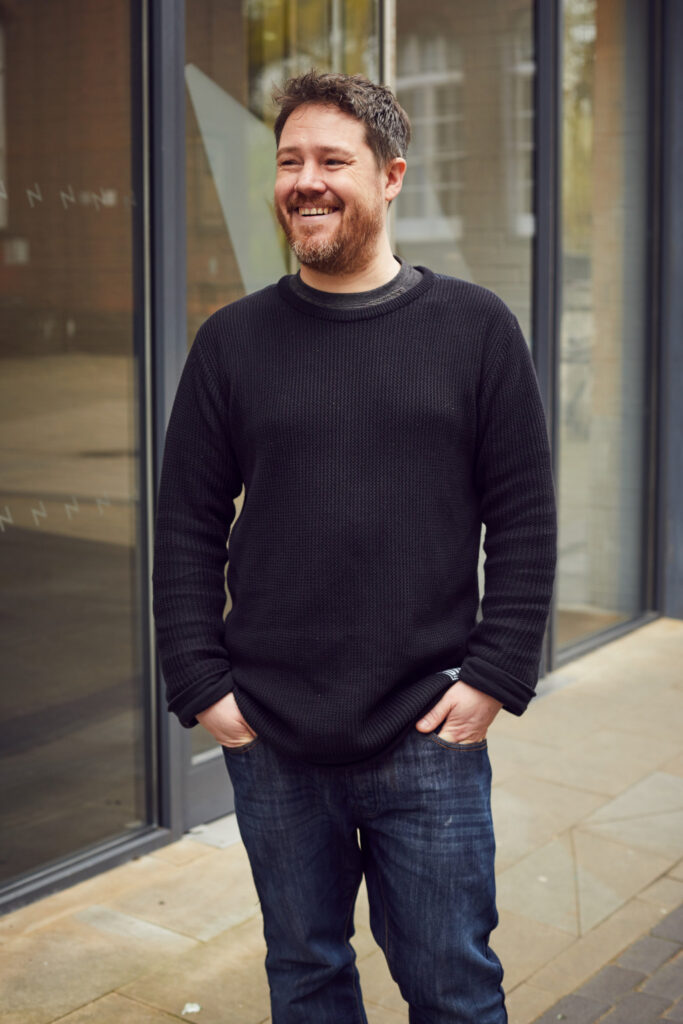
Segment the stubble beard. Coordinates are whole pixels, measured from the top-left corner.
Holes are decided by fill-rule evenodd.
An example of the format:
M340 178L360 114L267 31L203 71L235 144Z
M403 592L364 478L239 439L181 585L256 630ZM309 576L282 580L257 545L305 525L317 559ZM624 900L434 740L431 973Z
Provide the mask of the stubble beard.
M333 275L345 274L358 271L371 262L378 238L384 228L383 209L379 206L358 206L352 212L342 207L343 222L332 237L317 239L314 234L308 237L296 237L287 215L277 206L277 215L289 245L301 264L324 274Z

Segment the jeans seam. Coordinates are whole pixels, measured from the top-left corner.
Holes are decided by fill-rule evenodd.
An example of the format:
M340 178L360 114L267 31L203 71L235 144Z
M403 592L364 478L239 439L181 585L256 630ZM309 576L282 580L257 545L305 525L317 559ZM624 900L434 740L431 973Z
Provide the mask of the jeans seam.
M385 948L385 957L389 966L391 971L389 955L389 939L388 916L388 908L381 876L381 873L377 867L377 882L380 893L384 914Z

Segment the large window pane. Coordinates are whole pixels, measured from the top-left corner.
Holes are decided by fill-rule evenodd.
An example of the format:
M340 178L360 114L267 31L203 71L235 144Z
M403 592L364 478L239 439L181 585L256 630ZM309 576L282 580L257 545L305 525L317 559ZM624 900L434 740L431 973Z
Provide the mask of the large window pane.
M396 0L397 26L396 85L399 98L410 115L414 131L403 190L395 205L396 250L410 262L427 264L434 270L474 281L497 292L514 310L530 343L532 286L534 111L533 93L534 71L532 0L481 0L476 4L445 3L441 0Z
M127 0L55 0L0 7L3 60L0 94L1 263L0 286L0 518L2 686L1 881L137 827L145 820L144 727L141 574L137 552L140 532L139 481L138 369L133 342L133 216L137 216L131 166L130 14Z
M635 616L643 608L643 508L647 362L646 335L647 229L646 225L648 5L638 0L564 0L563 229L559 468L560 524L560 557L557 590L557 636L560 647Z

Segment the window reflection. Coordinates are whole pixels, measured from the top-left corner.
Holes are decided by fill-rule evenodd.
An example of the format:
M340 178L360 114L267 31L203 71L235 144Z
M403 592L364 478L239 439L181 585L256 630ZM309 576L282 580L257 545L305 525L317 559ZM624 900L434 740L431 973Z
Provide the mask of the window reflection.
M566 0L564 7L563 235L560 388L560 557L558 579L557 637L562 647L632 617L642 610L643 553L642 532L643 459L646 425L646 289L647 6L627 0Z
M397 95L410 115L414 130L403 191L396 203L395 226L398 253L410 262L426 264L437 271L472 280L499 293L515 311L530 342L533 215L533 88L534 74L532 4L494 0L472 5L444 4L438 0L397 0Z
M3 266L0 278L0 554L2 578L0 629L3 653L2 844L0 875L5 880L138 826L146 820L140 599L137 369L133 343L132 219L135 205L131 175L130 30L128 5L110 0L12 5L12 16L0 24L5 45L2 81L2 242ZM72 32L74 18L82 31Z

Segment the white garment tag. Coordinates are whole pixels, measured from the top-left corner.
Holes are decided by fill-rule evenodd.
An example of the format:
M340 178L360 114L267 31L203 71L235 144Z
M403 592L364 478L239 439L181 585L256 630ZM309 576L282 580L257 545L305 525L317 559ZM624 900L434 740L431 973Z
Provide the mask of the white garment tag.
M453 681L457 681L460 677L460 673L461 671L460 667L445 670L440 674L444 674L451 678Z

